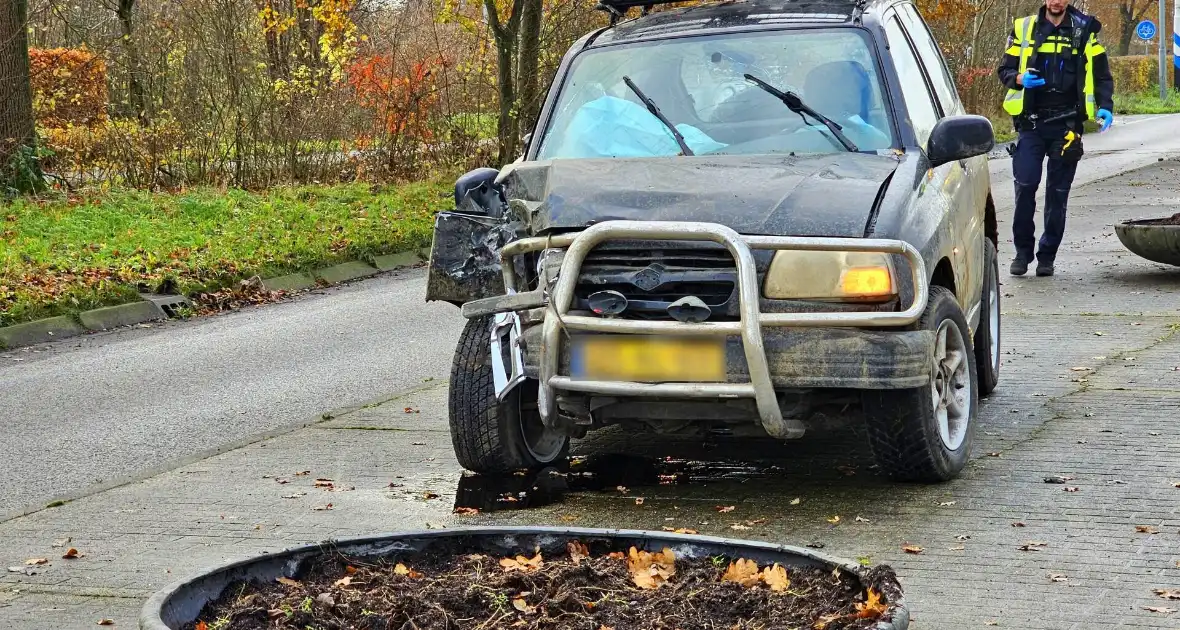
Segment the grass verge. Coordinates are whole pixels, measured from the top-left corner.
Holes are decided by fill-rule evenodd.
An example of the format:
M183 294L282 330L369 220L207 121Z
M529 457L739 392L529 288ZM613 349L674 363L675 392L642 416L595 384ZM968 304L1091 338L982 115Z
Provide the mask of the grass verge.
M137 291L178 291L187 295L216 290L256 275L266 277L430 245L434 212L448 205L449 184L442 180L384 187L359 184L275 188L258 194L240 190L196 189L178 193L115 191L52 199L19 199L0 206L0 326L135 300Z
M1115 113L1122 115L1153 114L1167 114L1180 112L1180 92L1169 90L1165 99L1159 99L1158 86L1153 89L1142 93L1119 95L1115 97Z

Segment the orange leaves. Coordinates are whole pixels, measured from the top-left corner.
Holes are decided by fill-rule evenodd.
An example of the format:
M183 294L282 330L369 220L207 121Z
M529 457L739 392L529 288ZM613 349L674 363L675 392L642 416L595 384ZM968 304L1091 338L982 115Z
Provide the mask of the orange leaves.
M29 48L30 75L34 96L35 113L39 127L59 129L72 125L90 127L106 121L108 99L106 66L101 58L86 50L61 48L51 49L41 49Z
M589 558L590 554L589 549L582 543L577 541L568 542L567 548L570 558L575 564L579 564L583 560Z
M790 582L786 569L777 563L766 567L760 571L756 562L748 559L739 559L730 563L722 577L722 582L734 582L746 587L752 587L762 582L774 592L781 592L789 588Z
M539 570L543 563L542 555L538 552L532 559L519 555L514 558L504 558L499 561L500 566L506 571L517 571L525 573L533 572Z
M422 577L420 573L407 567L401 563L397 563L394 568L394 574L408 577L412 579L416 579Z
M664 548L660 553L653 553L645 551L638 551L634 546L628 550L627 565L632 577L633 582L641 589L656 589L675 574L675 554L668 548Z
M435 69L447 65L441 56L426 58L409 64L399 63L392 55L374 55L358 60L349 66L347 73L347 83L351 87L360 106L371 111L384 133L393 136L410 135L412 139L428 140L432 135L427 124L433 109L438 103L438 96L435 89Z
M878 618L886 612L887 606L881 599L880 593L871 588L867 589L866 601L863 603L856 603L855 607L857 611L856 618L861 619L874 619Z

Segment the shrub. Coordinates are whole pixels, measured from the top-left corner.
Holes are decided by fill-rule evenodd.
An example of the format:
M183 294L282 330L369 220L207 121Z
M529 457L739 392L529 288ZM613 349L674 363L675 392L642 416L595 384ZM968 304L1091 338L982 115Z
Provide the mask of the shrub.
M92 126L106 122L108 97L106 67L102 59L85 49L29 49L30 77L33 91L35 112L38 124L46 128L60 128L69 125Z
M1118 57L1110 57L1110 69L1115 82L1116 94L1139 94L1144 92L1152 86L1158 86L1158 57L1154 55L1129 55ZM1170 68L1166 73L1170 86L1173 73ZM1167 63L1171 66L1171 59Z

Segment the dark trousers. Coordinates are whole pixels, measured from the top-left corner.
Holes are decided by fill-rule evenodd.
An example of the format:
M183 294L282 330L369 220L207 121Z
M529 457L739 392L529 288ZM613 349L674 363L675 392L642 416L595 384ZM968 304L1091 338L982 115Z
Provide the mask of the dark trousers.
M1048 160L1044 215L1044 228L1035 257L1043 263L1053 263L1064 233L1069 192L1076 172L1077 160L1060 158L1060 152L1067 129L1064 124L1051 124L1032 129L1021 130L1013 156L1013 169L1015 193L1015 212L1013 224L1013 236L1017 257L1030 262L1034 261L1036 196L1041 180L1043 164L1048 153Z

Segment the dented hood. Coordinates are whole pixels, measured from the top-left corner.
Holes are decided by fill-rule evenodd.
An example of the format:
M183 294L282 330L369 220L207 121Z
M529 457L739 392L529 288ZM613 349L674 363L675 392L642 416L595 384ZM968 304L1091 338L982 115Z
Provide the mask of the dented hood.
M768 155L744 156L704 156L665 158L554 160L513 164L500 175L507 199L524 202L532 234L577 229L608 220L700 221L722 223L742 234L850 237L862 237L875 203L899 160L893 156L853 153L810 156Z

